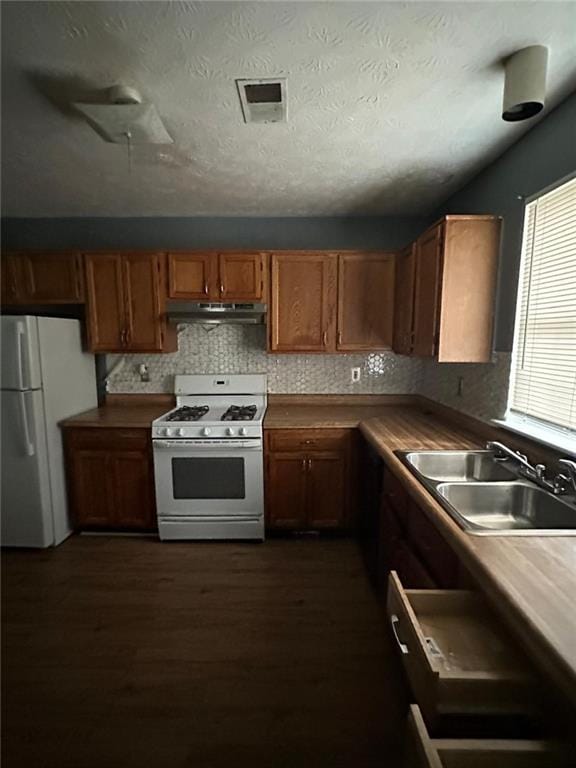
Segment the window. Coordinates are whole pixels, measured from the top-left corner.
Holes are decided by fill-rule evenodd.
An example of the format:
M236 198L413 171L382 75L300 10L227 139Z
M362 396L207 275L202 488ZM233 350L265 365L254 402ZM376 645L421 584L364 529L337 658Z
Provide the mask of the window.
M576 451L576 177L526 204L521 267L507 417L506 422L553 444Z

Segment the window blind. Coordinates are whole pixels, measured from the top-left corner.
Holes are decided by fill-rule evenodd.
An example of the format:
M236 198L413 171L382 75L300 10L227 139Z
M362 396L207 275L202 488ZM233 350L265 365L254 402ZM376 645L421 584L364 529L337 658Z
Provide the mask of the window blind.
M573 435L576 441L576 177L526 205L523 243L509 401L509 412L513 419L517 417Z

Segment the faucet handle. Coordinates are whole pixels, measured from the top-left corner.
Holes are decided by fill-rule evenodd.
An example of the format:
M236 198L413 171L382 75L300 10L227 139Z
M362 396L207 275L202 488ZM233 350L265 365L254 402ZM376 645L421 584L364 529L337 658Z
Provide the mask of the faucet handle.
M576 493L576 461L569 459L563 458L558 461L558 463L561 467L566 470L566 479Z

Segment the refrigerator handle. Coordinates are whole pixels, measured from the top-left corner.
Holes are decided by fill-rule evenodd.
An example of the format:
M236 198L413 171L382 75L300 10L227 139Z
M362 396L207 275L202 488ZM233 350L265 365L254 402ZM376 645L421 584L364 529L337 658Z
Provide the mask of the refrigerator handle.
M31 437L30 428L28 420L28 414L26 404L26 393L22 391L18 393L21 413L22 423L24 433L25 449L26 454L31 457L35 455L35 447Z
M20 322L16 322L16 343L17 365L19 389L23 390L27 388L25 381L23 361L23 343L26 338L26 331L24 323Z

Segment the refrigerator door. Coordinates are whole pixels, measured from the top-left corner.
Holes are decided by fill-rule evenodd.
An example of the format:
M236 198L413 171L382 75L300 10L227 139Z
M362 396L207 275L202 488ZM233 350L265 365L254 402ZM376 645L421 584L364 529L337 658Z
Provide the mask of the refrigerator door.
M2 546L45 547L52 545L54 541L51 492L48 465L43 399L41 390L30 391L1 391L1 437L2 441L1 486Z
M80 323L76 320L47 318L39 317L38 324L42 369L43 391L47 443L55 545L59 544L73 531L69 520L65 476L65 463L61 430L58 423L68 417L97 406L95 366L94 356L83 352Z
M2 316L1 321L1 389L22 390L38 389L42 387L40 356L38 338L38 318L31 316Z

